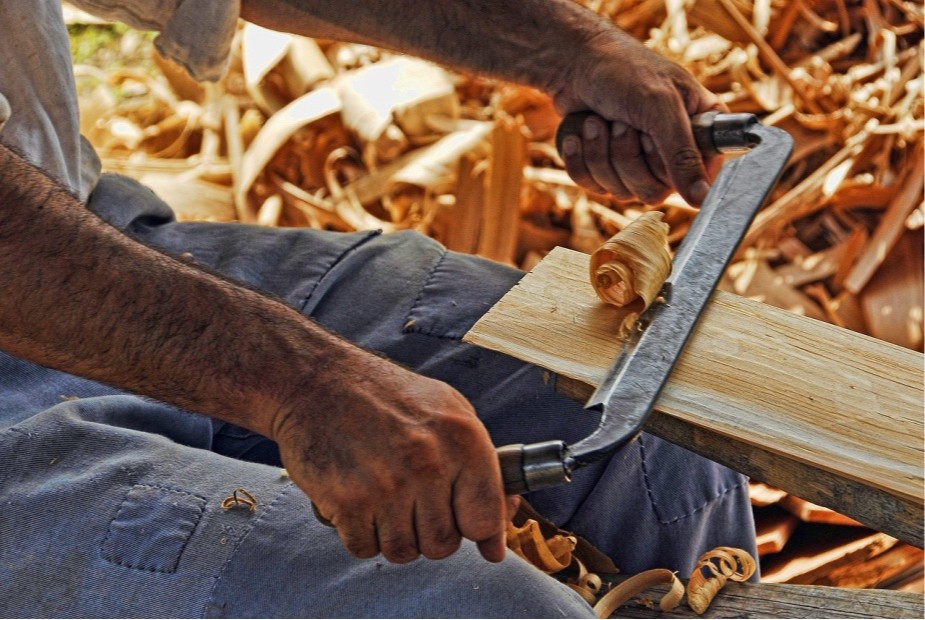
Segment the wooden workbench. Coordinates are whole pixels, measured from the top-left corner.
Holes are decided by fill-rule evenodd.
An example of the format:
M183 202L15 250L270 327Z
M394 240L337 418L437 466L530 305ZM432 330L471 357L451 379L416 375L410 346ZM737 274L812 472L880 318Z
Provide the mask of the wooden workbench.
M685 601L671 612L660 611L656 603L668 587L653 588L617 609L611 618L656 618L663 619L686 618L925 618L925 599L922 594L886 590L837 588L833 587L777 584L731 583L726 584L702 617L693 612ZM622 577L616 576L612 583L619 583Z

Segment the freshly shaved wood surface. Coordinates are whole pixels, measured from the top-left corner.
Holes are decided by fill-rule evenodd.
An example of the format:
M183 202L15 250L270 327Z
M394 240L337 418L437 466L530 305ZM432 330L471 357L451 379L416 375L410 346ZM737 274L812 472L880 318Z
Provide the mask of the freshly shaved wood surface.
M868 526L922 548L923 537L923 354L727 293L717 291L699 323L660 398L647 430L761 481L851 517ZM584 400L605 374L620 345L614 331L622 311L598 301L588 280L588 255L557 247L471 329L465 340L538 365L557 373L560 390Z

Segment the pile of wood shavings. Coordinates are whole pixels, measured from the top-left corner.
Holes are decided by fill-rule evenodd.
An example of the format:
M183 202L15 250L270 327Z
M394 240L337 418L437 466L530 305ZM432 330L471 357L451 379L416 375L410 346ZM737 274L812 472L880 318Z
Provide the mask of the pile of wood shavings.
M228 76L219 85L197 85L172 63L156 58L160 74L77 66L84 131L102 154L105 167L141 178L173 206L182 219L233 220L276 226L306 226L345 231L367 228L418 230L456 249L529 268L556 244L590 253L640 214L657 208L670 228L669 241L675 249L696 213L675 194L660 206L618 201L578 189L566 176L551 141L559 119L546 96L531 89L455 73L428 63L367 47L289 36L241 23ZM921 4L896 0L623 0L582 2L690 70L733 111L754 113L793 134L797 147L779 185L753 227L722 285L727 290L921 351L922 345L923 16ZM394 85L390 98L380 94Z
M575 538L562 533L545 537L537 520L527 519L522 526L509 525L507 533L507 545L514 553L546 574L555 574L571 568L575 575L565 579L565 583L589 603L599 618L609 618L619 607L656 586L667 585L670 589L660 598L659 607L662 611L672 611L681 604L686 593L688 606L697 614L704 614L713 600L728 581L744 582L751 578L757 570L757 562L746 552L738 548L718 547L702 555L690 576L686 588L673 571L666 569L651 569L632 576L614 586L604 584L599 576L587 570L583 563L573 554L577 543Z

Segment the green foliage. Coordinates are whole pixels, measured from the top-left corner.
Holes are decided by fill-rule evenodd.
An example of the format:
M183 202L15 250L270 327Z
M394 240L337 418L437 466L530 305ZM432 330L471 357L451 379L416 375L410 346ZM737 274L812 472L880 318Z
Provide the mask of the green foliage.
M71 45L71 53L74 64L88 64L106 71L125 68L148 70L153 66L151 58L153 41L155 33L138 31L122 24L95 24L73 23L68 25Z

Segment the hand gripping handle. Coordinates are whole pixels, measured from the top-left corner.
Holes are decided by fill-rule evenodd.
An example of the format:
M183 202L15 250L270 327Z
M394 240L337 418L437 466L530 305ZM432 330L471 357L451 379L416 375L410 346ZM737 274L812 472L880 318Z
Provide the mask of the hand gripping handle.
M757 144L749 137L748 128L757 121L755 115L748 113L721 113L714 110L696 115L691 118L691 126L697 146L704 153L719 153L738 152L748 150ZM564 139L569 135L582 136L584 121L595 113L588 111L569 113L561 122L556 133L556 146L561 154Z

